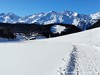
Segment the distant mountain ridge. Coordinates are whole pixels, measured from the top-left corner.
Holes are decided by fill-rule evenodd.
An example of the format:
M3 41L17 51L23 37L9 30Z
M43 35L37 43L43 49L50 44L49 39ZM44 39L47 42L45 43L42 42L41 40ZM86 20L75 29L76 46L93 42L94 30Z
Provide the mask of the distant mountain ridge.
M71 24L76 26L83 30L85 30L95 23L96 22L97 22L99 18L100 20L100 12L98 12L94 14L84 15L86 14L81 14L71 11L67 11L67 10L63 12L49 11L51 12L41 13L30 15L23 17L18 16L12 13L6 13L8 14L2 13L0 15L0 22L7 23L30 23L28 24L34 23L44 25L56 23Z

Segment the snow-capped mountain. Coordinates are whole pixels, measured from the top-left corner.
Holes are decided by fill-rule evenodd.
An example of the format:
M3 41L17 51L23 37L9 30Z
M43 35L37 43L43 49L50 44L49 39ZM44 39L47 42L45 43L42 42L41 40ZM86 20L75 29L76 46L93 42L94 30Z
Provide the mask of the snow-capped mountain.
M91 18L94 19L100 19L100 12L98 12L94 14L90 14Z
M0 22L7 23L14 23L18 22L18 21L21 17L18 16L12 13L6 13L8 14L2 13L0 15Z
M16 22L23 23L36 23L45 25L46 24L57 23L72 24L82 29L83 30L87 29L89 27L96 22L97 22L98 19L100 19L100 12L98 12L94 14L87 15L83 14L79 14L75 12L69 11L59 12L53 11L49 11L51 12L41 13L35 14L26 16L24 17L20 17L12 13L4 14L6 13L1 13L0 16L0 22L9 23L18 23Z

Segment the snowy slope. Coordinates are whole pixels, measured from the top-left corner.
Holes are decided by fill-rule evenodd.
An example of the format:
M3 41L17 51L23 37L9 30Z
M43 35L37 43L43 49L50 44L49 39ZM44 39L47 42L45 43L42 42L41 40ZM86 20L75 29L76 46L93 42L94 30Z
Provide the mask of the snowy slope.
M17 42L0 43L0 75L99 75L100 73L100 63L99 65L100 59L100 39L99 41L100 35L100 28L96 28L96 29L86 31L73 34L67 35L68 36L63 36L55 38L52 38L48 39L31 41Z
M97 22L98 19L100 19L100 12L96 12L98 13L88 15L82 14L77 13L72 11L67 11L67 10L63 12L50 11L50 12L41 13L30 15L23 17L18 16L12 13L4 14L6 13L1 13L0 16L0 22L9 23L18 23L16 22L23 23L36 23L45 25L46 24L57 23L72 24L84 30L91 26L92 25L96 22Z
M59 25L55 25L51 27L51 31L54 33L57 33L62 34L60 33L66 29L66 27L64 26Z

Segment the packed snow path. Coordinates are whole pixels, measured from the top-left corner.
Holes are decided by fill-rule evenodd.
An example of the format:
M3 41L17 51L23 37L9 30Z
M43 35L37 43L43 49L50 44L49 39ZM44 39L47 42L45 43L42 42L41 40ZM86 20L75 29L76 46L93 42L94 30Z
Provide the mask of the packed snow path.
M69 64L68 62L67 71L65 74L66 75L73 75L73 73L75 69L77 61L77 49L75 45L70 55Z
M61 65L59 72L58 70L58 75L100 75L100 63L99 65L100 61L100 58L99 60L100 56L100 47L92 46L94 45L80 44L81 45L77 44L78 45L74 45L72 51L70 53L69 58L67 57L69 59L66 59L66 56L64 57L63 62L66 62L62 64L62 67Z

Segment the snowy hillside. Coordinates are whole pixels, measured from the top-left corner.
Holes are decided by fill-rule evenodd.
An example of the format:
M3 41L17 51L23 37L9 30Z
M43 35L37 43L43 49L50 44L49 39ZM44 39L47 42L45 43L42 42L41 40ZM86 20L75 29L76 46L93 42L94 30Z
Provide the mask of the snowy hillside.
M60 33L66 29L66 27L64 26L59 25L55 25L51 27L51 31L54 33L57 33L62 34Z
M59 37L50 39L38 40L32 41L16 42L0 43L0 75L99 75L100 73L100 39L100 28L95 28L97 29L89 30L82 32L77 33Z
M97 22L98 19L100 19L100 12L94 13L96 14L84 15L86 14L81 14L71 11L58 12L54 11L51 11L49 12L36 14L30 15L23 17L18 16L12 13L4 14L6 13L1 13L0 16L0 22L9 23L20 23L18 22L23 23L36 23L46 25L44 24L59 23L68 24L72 24L84 30L91 26L92 25L96 22Z

